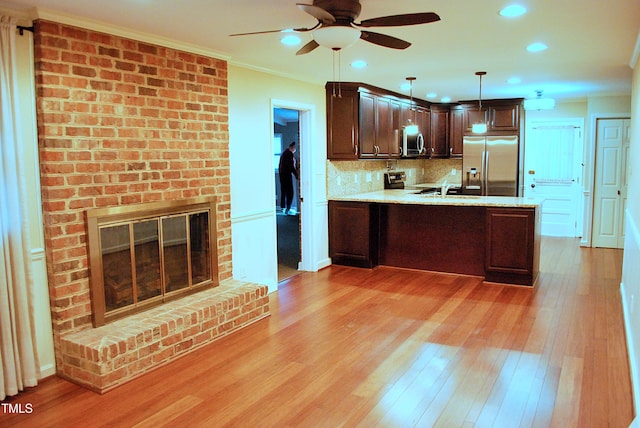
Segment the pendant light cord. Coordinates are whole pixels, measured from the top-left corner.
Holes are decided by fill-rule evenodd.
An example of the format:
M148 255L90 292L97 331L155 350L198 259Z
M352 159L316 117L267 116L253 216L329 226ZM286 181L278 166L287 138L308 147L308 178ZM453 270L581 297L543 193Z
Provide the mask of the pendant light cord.
M482 77L487 74L486 73L485 71L479 71L475 73L478 77L479 75L479 111L483 110L482 109Z
M342 97L341 88L341 83L340 85L341 79L341 51L339 48L335 48L332 50L333 68L333 91L332 96L340 98ZM337 56L337 80L338 92L336 96L336 54Z
M413 116L413 121L412 123L410 117L409 119L410 124L416 124L416 112L417 108L415 108L414 109L412 93L413 95L413 81L417 78L413 77L407 77L406 80L408 80L410 85L410 109L412 113L411 116Z

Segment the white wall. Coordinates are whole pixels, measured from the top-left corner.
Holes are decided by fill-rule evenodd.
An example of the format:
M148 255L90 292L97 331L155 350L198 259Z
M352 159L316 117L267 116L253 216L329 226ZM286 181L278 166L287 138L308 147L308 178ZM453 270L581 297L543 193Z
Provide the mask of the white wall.
M305 110L301 117L301 137L300 152L302 211L301 217L303 233L301 269L316 270L329 264L328 259L326 181L326 120L324 87L264 73L239 66L229 65L229 110L232 242L234 279L257 282L269 285L269 291L277 290L277 241L275 196L275 183L273 171L273 107L277 106Z
M628 205L625 218L626 222L626 228L621 288L627 334L627 343L632 374L632 382L634 390L636 413L640 407L640 278L640 197L640 139L640 62L636 60L634 65L633 86L631 109L631 132L629 170ZM640 48L640 35L636 47L636 56ZM640 426L638 419L634 422Z

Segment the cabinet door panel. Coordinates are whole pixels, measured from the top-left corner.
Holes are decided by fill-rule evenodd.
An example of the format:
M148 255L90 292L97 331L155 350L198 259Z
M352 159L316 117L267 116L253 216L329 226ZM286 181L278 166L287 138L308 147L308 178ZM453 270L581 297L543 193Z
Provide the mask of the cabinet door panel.
M478 110L478 106L474 107L469 107L464 110L464 127L465 133L471 133L473 124L480 122L484 122L487 123L487 110L484 106L482 110Z
M361 267L372 267L377 265L377 221L378 217L376 207L367 203L330 201L329 206L329 252L333 263Z
M393 139L394 135L393 128L393 122L391 102L388 98L379 97L376 101L375 106L376 114L375 121L376 135L377 157L388 157L395 146Z
M400 103L392 100L391 105L392 128L391 131L389 152L392 157L400 157L402 153L402 111L401 113L402 108Z
M491 113L492 117L490 125L492 130L497 131L517 131L519 128L519 105L505 105L503 106L495 106L491 107Z
M449 110L436 110L432 108L431 113L431 133L430 137L431 151L431 157L436 158L441 158L448 157L449 153Z
M327 117L328 139L327 157L330 159L358 159L358 94L354 91L343 91L343 97L338 97L332 96L328 91L327 96Z
M486 268L487 272L491 271L527 275L533 274L534 228L534 211L526 209L487 209L487 225Z
M458 108L459 109L452 109L450 112L450 142L449 140L450 148L450 157L462 157L463 153L463 139L464 135L463 120L463 115L464 113L462 109Z
M375 116L376 100L374 96L362 93L360 96L359 134L360 150L360 158L375 157L376 151L376 141Z

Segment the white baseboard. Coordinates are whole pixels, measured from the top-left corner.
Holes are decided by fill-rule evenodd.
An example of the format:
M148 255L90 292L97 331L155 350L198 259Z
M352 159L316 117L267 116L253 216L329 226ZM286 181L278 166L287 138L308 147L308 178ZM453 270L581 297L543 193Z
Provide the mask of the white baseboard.
M332 263L332 262L331 258L326 258L319 261L318 262L316 266L316 271L320 270L331 265Z
M47 365L42 365L40 368L40 375L39 379L43 379L48 377L53 376L56 374L56 369L55 364L45 364Z

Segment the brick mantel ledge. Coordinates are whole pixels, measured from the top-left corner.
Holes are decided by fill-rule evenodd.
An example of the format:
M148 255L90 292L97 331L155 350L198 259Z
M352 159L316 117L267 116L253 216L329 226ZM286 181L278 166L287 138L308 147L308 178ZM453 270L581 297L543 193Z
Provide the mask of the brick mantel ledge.
M228 279L215 288L203 291L106 325L65 335L61 338L62 366L58 374L62 377L100 393L104 393L116 387L217 339L270 315L268 286Z

